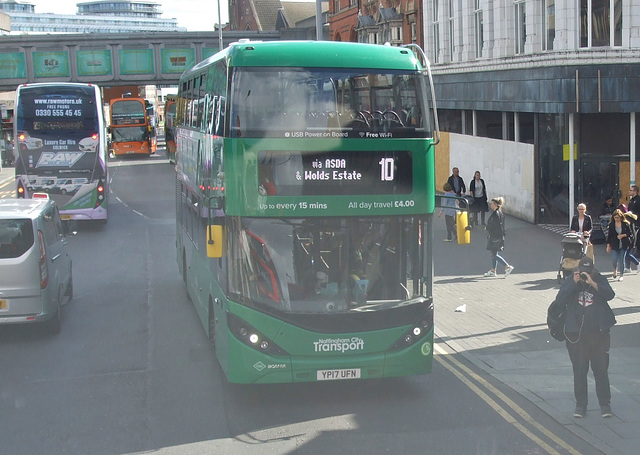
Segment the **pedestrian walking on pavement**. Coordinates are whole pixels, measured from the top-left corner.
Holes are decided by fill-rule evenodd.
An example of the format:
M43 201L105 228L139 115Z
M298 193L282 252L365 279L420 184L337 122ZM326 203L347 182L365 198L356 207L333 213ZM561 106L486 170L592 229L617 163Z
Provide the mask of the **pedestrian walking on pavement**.
M580 418L585 417L588 403L587 375L590 367L594 375L597 396L601 410L601 416L605 418L612 416L611 405L611 393L608 373L610 341L610 328L617 322L608 302L616 296L607 279L595 269L593 261L586 256L581 259L577 270L564 281L556 297L556 301L566 306L564 331L568 353L572 364L576 405L573 417Z
M593 226L592 218L587 212L587 207L585 203L581 203L577 205L578 213L572 217L570 228L570 232L580 234L585 248L584 253L592 259L595 258L593 246L590 242L590 237Z
M485 181L481 177L480 171L476 171L474 174L474 179L470 181L469 188L470 195L473 197L473 202L471 206L472 219L471 220L470 226L478 226L478 214L481 214L481 224L485 226L485 213L489 211L487 200L487 194Z
M629 195L628 209L629 215L626 216L636 216L633 221L630 220L632 231L634 234L634 240L630 247L630 252L632 252L636 258L640 256L640 196L638 193L639 189L638 185L631 185ZM640 265L636 271L640 272Z
M448 182L444 184L443 188L447 197L442 198L442 205L446 207L440 210L438 217L441 217L444 212L447 232L447 238L443 241L451 242L456 236L455 220L457 203L455 197L457 196Z
M487 221L486 229L488 233L488 239L486 249L490 251L491 255L491 262L492 268L483 275L486 277L497 277L497 266L499 261L505 266L505 278L515 269L498 253L504 250L504 242L506 234L504 215L501 209L503 202L503 197L492 198L489 204L492 212Z
M577 205L578 214L574 215L571 222L570 229L571 232L580 234L584 237L588 237L591 233L593 225L591 216L587 212L587 207L585 203L581 203Z
M452 175L448 179L447 183L449 183L457 196L460 197L466 193L466 187L463 178L459 176L459 169L455 166L452 170Z
M630 247L631 229L630 224L626 219L623 213L620 209L616 209L613 213L608 228L608 232L606 242L606 251L611 254L613 270L613 279L623 280L626 253Z
M640 260L636 257L637 251L635 247L637 241L638 233L635 223L637 220L637 216L632 212L627 210L627 208L623 203L618 207L621 211L625 219L629 222L630 230L629 242L630 244L625 256L625 264L624 273L626 274L631 272L631 263L635 264L636 268L636 272L640 270Z

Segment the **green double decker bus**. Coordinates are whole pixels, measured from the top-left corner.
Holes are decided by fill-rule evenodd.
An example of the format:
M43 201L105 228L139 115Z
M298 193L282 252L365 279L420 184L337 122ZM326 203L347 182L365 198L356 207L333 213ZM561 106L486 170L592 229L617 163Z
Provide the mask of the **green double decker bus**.
M238 41L182 74L176 108L176 174L177 262L188 292L229 382L237 383L279 383L393 377L430 373L432 367L434 323L432 292L432 252L435 199L434 170L434 146L439 137L432 79L425 56L418 47L399 47L337 42L259 42Z

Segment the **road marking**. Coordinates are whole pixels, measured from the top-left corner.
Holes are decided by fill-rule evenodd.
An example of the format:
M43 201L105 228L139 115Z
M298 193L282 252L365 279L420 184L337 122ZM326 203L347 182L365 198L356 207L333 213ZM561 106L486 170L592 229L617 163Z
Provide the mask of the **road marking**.
M434 351L438 354L433 358L447 369L493 409L508 423L514 426L527 437L551 455L561 455L556 449L537 436L521 423L503 406L496 402L487 392L491 393L513 411L529 425L534 427L554 443L573 455L581 455L579 451L573 448L552 432L537 422L523 409L491 384L450 355L438 345L434 343Z

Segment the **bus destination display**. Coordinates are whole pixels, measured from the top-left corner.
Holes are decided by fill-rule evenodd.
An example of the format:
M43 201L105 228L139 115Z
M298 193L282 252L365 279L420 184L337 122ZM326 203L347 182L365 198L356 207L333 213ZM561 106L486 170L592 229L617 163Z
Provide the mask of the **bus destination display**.
M277 196L324 195L381 195L408 194L413 191L413 171L411 151L377 151L303 152L281 151L260 151L258 160L259 191L261 195Z

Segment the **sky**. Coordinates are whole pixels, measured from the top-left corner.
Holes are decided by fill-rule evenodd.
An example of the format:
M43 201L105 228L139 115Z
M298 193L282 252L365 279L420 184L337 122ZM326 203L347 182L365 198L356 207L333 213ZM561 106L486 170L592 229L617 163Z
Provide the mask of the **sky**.
M217 1L213 0L152 0L162 5L162 19L176 18L180 27L186 27L188 31L214 31L214 26L218 21L218 10ZM25 2L35 5L35 13L75 14L77 10L76 4L92 0L22 0ZM222 19L222 23L228 22L228 0L221 0L220 7Z

